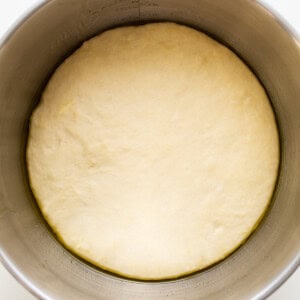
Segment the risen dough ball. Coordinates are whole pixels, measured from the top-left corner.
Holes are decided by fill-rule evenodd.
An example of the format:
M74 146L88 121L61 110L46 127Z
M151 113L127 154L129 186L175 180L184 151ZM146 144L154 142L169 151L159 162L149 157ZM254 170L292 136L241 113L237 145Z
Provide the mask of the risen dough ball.
M269 203L276 179L279 159L278 135L273 113L264 89L245 64L231 51L202 33L184 26L168 23L158 23L134 27L125 27L107 31L86 42L58 68L44 91L41 102L32 115L27 153L27 159L31 185L43 214L64 245L81 257L102 268L130 277L144 279L162 279L175 277L207 267L227 256L246 239L258 223Z

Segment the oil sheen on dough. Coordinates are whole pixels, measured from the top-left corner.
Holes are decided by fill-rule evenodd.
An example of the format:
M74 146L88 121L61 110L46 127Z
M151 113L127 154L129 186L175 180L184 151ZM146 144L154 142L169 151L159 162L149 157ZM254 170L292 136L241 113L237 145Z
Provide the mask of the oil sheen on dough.
M264 89L250 70L233 52L204 34L187 27L170 23L156 23L140 26L125 27L107 31L86 42L57 69L44 91L41 101L31 117L27 154L28 171L32 188L43 214L64 245L78 255L99 267L129 277L143 279L163 279L176 277L202 269L224 258L241 244L253 230L267 208L273 192L279 163L279 140L274 115Z

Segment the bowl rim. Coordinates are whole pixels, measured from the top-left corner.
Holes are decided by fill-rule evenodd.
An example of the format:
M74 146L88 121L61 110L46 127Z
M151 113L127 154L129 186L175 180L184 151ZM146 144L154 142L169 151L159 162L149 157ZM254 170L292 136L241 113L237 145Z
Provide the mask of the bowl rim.
M267 298L283 285L300 266L300 253L298 253L282 271L275 277L274 277L270 283L253 297L253 300L259 300ZM34 283L27 279L26 275L17 268L11 260L7 258L1 249L1 243L0 246L0 261L6 269L26 290L39 299L51 300L51 298L40 289L36 287ZM14 34L26 21L28 19L38 11L54 0L35 0L35 3L31 4L8 28L4 34L0 38L0 51ZM272 16L277 24L293 39L300 50L300 32L298 33L296 29L292 27L284 17L263 0L254 0L255 3L259 8ZM245 0L248 1L253 1L249 0Z

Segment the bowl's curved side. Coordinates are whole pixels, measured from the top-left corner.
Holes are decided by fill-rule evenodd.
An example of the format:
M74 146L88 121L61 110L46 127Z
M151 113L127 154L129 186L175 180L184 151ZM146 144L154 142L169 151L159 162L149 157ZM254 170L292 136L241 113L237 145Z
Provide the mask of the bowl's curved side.
M282 284L299 265L300 187L297 181L300 176L300 75L300 51L298 39L272 14L256 1L235 0L195 1L191 0L183 1L178 0L106 1L91 0L87 1L53 0L49 1L38 1L33 10L24 16L3 40L0 49L0 135L2 140L0 151L0 259L12 274L39 299L164 299L168 297L175 299L237 299L246 298L263 299ZM203 272L175 281L151 283L131 281L100 272L78 260L62 247L50 233L37 208L27 183L25 162L26 132L30 114L47 79L61 60L84 40L107 28L133 22L159 21L164 20L184 23L207 32L229 45L245 60L258 76L266 88L271 99L280 129L282 148L281 170L273 206L259 228L243 246L226 260Z

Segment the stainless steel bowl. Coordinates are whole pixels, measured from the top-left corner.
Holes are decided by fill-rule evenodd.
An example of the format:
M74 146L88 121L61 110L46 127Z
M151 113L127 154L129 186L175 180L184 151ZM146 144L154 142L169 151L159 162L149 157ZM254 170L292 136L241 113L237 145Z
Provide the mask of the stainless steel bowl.
M0 258L9 271L26 287L39 298L44 299L181 299L240 299L263 299L283 283L299 265L300 235L300 43L271 12L257 2L244 0L53 0L49 1L39 1L33 11L22 19L1 43L0 50L0 249ZM30 113L38 101L41 90L49 77L59 63L86 39L108 28L129 23L141 23L161 20L180 22L202 30L228 45L248 63L264 85L269 95L276 114L281 138L281 161L280 174L272 206L262 223L248 241L237 251L224 261L202 272L181 279L163 282L140 282L117 277L94 268L75 257L62 247L52 234L40 214L29 188L26 173L25 157L26 137Z

